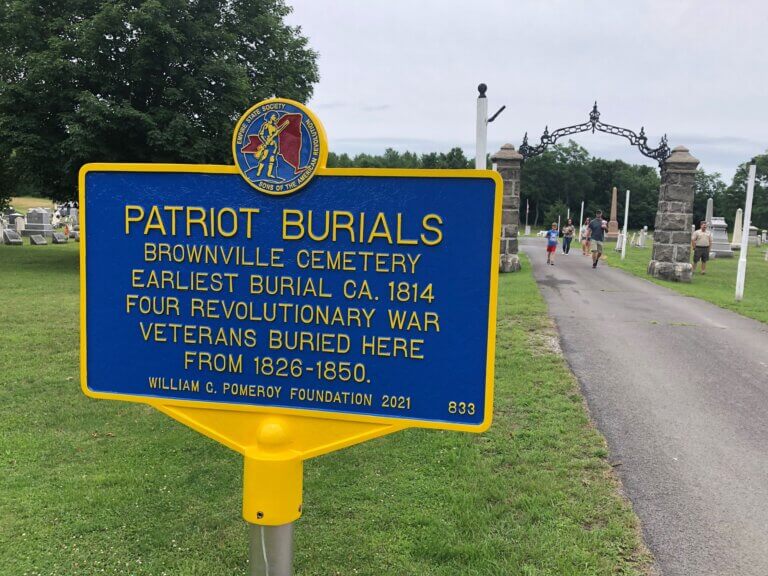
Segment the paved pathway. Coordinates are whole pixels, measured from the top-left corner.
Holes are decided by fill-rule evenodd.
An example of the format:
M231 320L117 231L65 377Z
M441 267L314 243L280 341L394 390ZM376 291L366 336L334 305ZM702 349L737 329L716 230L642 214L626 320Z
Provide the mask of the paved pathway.
M609 444L611 459L642 522L645 537L664 576L768 576L768 326L693 298L689 298L601 263L594 271L589 258L581 255L580 247L567 256L559 254L555 267L547 266L543 239L524 238L520 245L533 261L533 272L559 329L564 353L580 382L593 417Z

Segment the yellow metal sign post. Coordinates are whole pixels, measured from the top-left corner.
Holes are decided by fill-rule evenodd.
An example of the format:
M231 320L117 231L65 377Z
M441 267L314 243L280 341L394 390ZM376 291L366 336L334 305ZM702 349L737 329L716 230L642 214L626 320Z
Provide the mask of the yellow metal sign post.
M288 576L292 574L293 552L293 523L301 516L302 506L303 460L330 452L403 429L405 426L387 425L298 416L261 415L252 412L222 411L155 405L158 409L177 420L241 453L244 457L243 486L243 518L249 525L249 536L251 576Z
M255 105L237 122L232 145L235 166L143 164L89 164L80 173L81 241L81 383L84 393L95 398L143 402L243 455L243 517L251 526L251 572L259 576L291 575L293 522L301 516L303 461L409 427L481 432L491 426L494 350L502 192L499 174L482 170L367 170L326 168L327 147L322 124L301 103L276 98Z

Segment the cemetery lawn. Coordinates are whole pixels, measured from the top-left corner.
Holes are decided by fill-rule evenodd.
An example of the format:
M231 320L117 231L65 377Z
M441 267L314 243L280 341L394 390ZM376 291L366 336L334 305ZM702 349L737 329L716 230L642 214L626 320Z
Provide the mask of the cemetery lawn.
M39 207L53 208L53 202L47 198L25 197L14 197L10 199L10 205L14 207L19 213L26 214L29 209Z
M768 246L749 247L744 296L742 302L736 302L734 298L737 268L739 253L734 251L734 257L709 260L706 275L695 274L691 283L679 283L653 279L646 274L647 266L652 254L652 241L648 241L648 248L642 249L628 247L625 260L621 261L619 253L614 251L615 243L606 244L609 264L688 296L696 297L748 317L768 323L768 263L764 259L764 252Z
M642 575L651 572L651 560L639 536L637 518L619 494L603 438L592 428L575 380L559 352L558 339L526 262L523 272L501 277L498 332L495 421L486 435L411 429L305 463L305 513L296 530L296 575L376 575L477 576L500 575ZM78 243L61 246L0 248L0 309L4 310L0 344L0 574L4 576L41 575L229 576L247 573L247 528L241 520L241 457L143 405L86 399L78 383Z

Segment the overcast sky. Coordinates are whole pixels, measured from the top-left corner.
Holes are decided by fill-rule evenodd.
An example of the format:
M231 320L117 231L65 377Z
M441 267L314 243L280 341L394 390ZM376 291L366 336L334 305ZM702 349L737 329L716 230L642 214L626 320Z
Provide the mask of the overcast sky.
M386 147L419 152L445 151L458 144L470 156L474 156L476 85L487 83L490 114L504 103L508 107L489 128L489 153L507 141L518 147L525 132L536 142L547 124L550 130L587 121L593 102L597 99L602 121L637 131L643 126L653 147L666 132L670 146L685 145L708 172L719 171L729 183L737 165L768 149L768 1L594 1L502 0L475 2L448 0L286 0L295 9L288 22L300 25L319 55L320 81L309 104L326 128L331 151L382 153ZM573 138L596 156L656 165L620 137L587 133Z

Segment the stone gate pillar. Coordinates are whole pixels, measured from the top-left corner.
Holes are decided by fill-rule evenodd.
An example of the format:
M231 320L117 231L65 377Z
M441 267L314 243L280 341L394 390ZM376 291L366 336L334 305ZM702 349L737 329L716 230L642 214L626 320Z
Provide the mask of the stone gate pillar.
M518 240L520 193L520 175L523 156L517 152L512 144L504 144L498 152L491 156L491 160L495 163L503 181L502 224L499 271L504 272L515 272L521 269L518 253Z
M688 149L678 145L667 160L662 171L657 213L655 223L653 254L648 267L648 275L672 281L690 282L692 275L691 254L692 216L695 174L699 161L690 154Z

